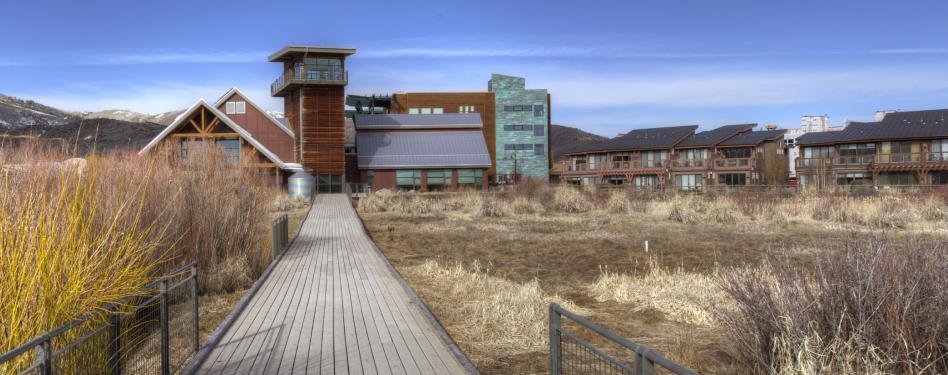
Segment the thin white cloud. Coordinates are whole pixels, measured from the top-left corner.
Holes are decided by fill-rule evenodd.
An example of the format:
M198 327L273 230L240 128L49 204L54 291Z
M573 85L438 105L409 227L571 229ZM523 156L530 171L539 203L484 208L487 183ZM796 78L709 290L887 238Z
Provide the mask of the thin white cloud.
M126 65L151 64L196 63L234 63L257 62L266 61L267 53L256 51L249 51L247 52L168 52L136 53L105 55L79 60L77 64L86 65Z

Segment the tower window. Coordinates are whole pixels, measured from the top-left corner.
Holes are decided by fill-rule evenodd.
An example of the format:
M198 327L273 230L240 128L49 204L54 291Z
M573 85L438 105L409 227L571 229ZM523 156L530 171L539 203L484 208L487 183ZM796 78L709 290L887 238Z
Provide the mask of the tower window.
M225 114L242 114L246 113L246 102L242 101L232 101L226 103L225 110Z

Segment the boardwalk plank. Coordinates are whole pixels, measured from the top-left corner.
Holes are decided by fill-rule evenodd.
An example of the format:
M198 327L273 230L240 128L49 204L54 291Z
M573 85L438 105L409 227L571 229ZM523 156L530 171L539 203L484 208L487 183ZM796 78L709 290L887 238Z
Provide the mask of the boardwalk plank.
M436 374L463 374L468 373L440 337L434 327L392 273L364 231L346 195L318 195L297 239L248 303L199 369L200 374Z

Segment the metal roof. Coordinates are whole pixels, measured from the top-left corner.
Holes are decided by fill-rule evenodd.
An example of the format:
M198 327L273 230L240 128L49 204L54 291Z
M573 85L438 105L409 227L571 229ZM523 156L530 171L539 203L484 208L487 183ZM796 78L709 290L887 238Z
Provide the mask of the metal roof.
M483 134L480 130L422 130L418 131L383 131L359 132L356 136L358 159L359 169L410 168L491 167L491 161Z
M353 54L357 51L353 48L341 48L312 46L290 45L281 49L268 57L269 62L282 61L287 55L298 54L328 55L337 55L348 56Z
M354 115L354 121L357 130L382 130L405 129L479 129L483 127L480 114L476 113L449 113L447 114L358 114Z
M699 127L696 125L688 125L686 126L678 126L657 128L639 129L633 130L622 136L600 142L594 143L574 149L570 154L603 151L612 151L646 149L656 149L671 148L686 137L691 135Z
M948 109L902 112L887 113L881 122L853 122L849 124L842 131L827 133L808 133L800 136L795 143L802 145L811 145L862 142L885 140L937 138L948 137Z
M773 140L782 137L787 130L783 129L781 130L751 131L742 133L717 145L720 146L753 146L761 143L765 141Z
M732 137L742 132L750 131L758 125L756 124L738 124L734 125L725 125L712 130L697 133L674 146L677 148L711 146L715 145Z

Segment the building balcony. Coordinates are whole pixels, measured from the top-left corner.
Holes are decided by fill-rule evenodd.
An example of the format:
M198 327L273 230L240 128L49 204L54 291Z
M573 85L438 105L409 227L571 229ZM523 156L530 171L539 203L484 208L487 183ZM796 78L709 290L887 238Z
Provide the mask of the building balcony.
M672 169L676 171L701 171L706 170L710 164L707 159L693 158L680 158L676 159L672 159L671 164Z
M565 173L570 174L584 174L613 172L614 173L645 173L649 172L654 173L665 170L669 164L669 160L633 160L631 161L618 161L595 164L584 163L580 164L567 164Z
M722 159L714 159L714 171L744 171L754 169L756 165L756 158L726 158Z
M348 71L344 71L340 69L333 69L327 70L323 68L325 67L306 64L298 64L292 69L288 69L271 84L271 96L285 96L288 89L300 85L336 85L345 86L348 82Z

